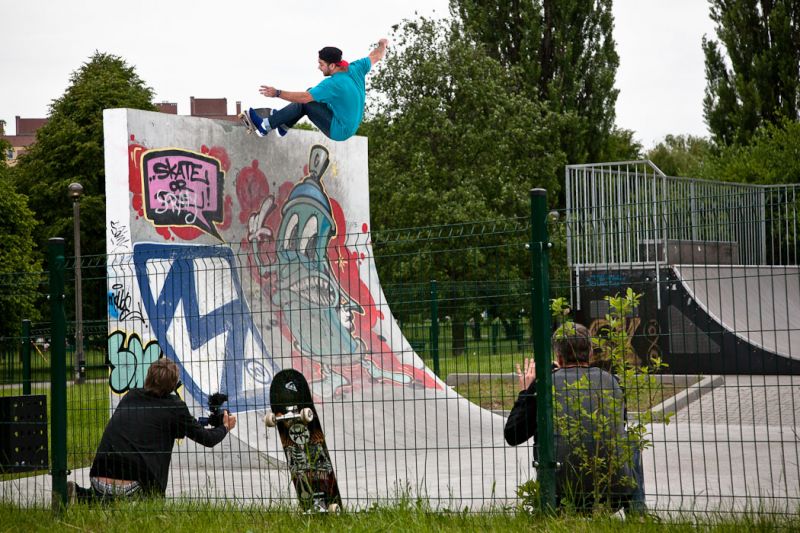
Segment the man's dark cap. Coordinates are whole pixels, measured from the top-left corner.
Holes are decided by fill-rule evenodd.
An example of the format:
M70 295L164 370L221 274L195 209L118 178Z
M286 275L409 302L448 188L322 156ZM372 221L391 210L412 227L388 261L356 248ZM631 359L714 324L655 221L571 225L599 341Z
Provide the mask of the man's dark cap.
M339 48L333 47L323 47L319 52L319 59L327 63L339 63L342 59L342 52Z

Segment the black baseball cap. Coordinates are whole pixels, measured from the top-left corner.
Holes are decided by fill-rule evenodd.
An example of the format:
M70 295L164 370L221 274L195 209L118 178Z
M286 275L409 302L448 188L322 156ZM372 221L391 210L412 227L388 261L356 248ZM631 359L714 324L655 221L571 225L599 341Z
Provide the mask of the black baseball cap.
M323 47L319 52L319 59L327 63L337 63L341 62L342 58L342 52L339 48L333 47Z

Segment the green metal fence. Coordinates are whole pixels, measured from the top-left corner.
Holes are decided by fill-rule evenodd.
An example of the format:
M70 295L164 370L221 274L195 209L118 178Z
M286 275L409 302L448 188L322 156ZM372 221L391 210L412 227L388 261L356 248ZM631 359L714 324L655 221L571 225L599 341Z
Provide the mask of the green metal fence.
M516 488L535 478L539 483L528 502L549 510L562 502L555 481L564 467L553 445L560 428L553 409L551 373L537 373L538 449L534 457L532 441L512 449L503 436L504 420L520 392L514 369L533 356L539 369L551 367L552 301L562 296L570 317L586 324L598 340L608 339L610 304L607 298L631 288L642 297L639 306L625 317L626 344L635 361L631 376L640 376L660 358L668 364L643 386L641 378L624 382L629 425L643 421L644 492L647 506L656 513L742 511L795 512L800 501L800 447L795 432L798 383L794 353L769 352L784 336L793 351L799 329L791 314L800 300L799 275L790 265L754 272L696 259L721 256L720 246L693 250L694 270L685 261L664 267L600 261L591 269L568 260L567 243L603 242L609 257L621 257L629 250L659 253L658 244L631 242L636 234L615 223L586 225L591 216L570 210L548 213L545 191L533 193L531 213L517 219L386 231L349 241L352 253L378 269L365 275L368 283L381 289L364 315L390 312L397 325L371 326L376 340L389 345L406 367L413 365L413 354L442 381L425 390L385 381L319 401L341 487L352 509L410 494L428 499L436 508L477 510L525 503ZM85 382L76 381L70 283L75 265L53 245L48 272L36 274L41 312L49 321L24 325L0 344L0 397L44 393L49 406L50 442L48 472L2 473L0 495L21 506L50 506L52 493L64 504L67 479L87 485L88 469L113 407L125 393L111 390L113 372L126 363L110 359L106 341L118 331L146 346L146 329L163 317L136 318L142 332L134 338L121 320L94 315L84 324ZM206 449L183 442L175 448L167 498L293 506L297 503L278 444L262 425L263 406L250 408L243 397L238 430L218 448ZM83 265L87 279L104 280L106 269L127 272L116 279L126 287L163 286L178 279L204 280L203 298L234 301L221 255L181 261L174 256L133 263L123 256L93 259ZM253 250L235 242L216 248L229 254L252 317L280 368L299 362L298 340L282 329L269 287L253 281ZM166 331L166 340L205 357L196 377L228 362L179 328L200 316L185 309ZM715 322L711 299L727 291L742 298L733 307L741 314L770 312L785 319L750 327ZM793 233L784 232L776 248L783 263L794 254ZM123 298L111 282L103 282L98 300ZM198 417L207 409L184 389L182 393ZM364 303L355 285L341 281L343 294ZM793 228L791 201L781 212L782 228ZM644 211L645 205L601 210L594 214ZM670 252L680 250L680 242L663 242ZM173 272L177 264L193 269L189 274ZM384 376L399 368L385 364ZM670 224L691 224L692 216ZM764 341L744 342L758 333ZM608 243L621 243L613 254Z

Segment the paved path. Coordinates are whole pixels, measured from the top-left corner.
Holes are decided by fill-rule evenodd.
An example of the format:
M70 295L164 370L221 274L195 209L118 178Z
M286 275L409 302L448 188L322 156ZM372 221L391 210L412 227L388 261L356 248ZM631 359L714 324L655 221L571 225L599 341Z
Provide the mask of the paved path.
M750 509L792 513L800 510L800 440L797 429L798 411L800 404L800 376L726 376L723 384L705 392L701 397L676 413L669 425L655 424L652 433L653 447L644 454L646 487L649 502L652 507L663 510L717 511Z
M800 376L725 376L724 384L705 393L696 401L677 413L674 422L723 424L780 426L797 427L800 416Z

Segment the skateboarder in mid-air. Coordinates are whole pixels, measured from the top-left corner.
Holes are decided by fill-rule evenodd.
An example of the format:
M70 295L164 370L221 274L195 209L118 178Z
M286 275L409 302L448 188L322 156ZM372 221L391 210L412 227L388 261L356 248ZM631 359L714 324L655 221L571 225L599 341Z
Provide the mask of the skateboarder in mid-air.
M365 102L365 77L372 67L384 57L388 41L383 37L375 49L366 57L349 64L342 59L342 51L334 47L325 47L319 51L319 69L325 77L320 83L306 91L297 92L281 90L271 86L262 85L259 92L266 97L277 97L292 103L282 109L265 113L261 110L250 108L239 116L245 124L259 135L264 136L276 128L281 136L304 116L308 117L314 125L332 140L343 141L355 134L363 118Z

